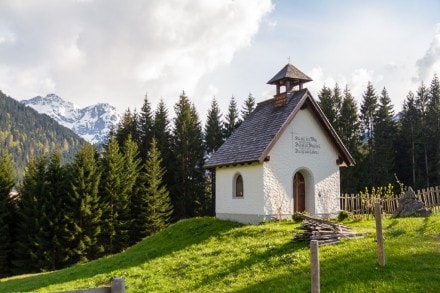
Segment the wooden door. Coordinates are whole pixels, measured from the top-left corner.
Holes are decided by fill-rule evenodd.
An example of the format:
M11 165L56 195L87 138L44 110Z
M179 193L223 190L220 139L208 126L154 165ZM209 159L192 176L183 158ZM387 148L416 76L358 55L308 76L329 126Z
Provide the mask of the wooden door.
M294 201L294 212L304 212L305 210L305 182L304 177L301 173L297 172L294 176L294 187L293 185L294 195L293 197Z

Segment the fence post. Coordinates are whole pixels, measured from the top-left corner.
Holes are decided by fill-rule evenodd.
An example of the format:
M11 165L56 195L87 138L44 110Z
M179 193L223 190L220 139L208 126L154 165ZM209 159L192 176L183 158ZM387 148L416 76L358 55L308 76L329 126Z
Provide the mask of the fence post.
M124 279L120 277L116 277L112 279L111 286L111 292L114 293L125 293L125 288Z
M317 240L311 240L310 244L311 254L311 293L319 293L320 291L320 274L319 253L319 244Z
M381 206L380 202L376 202L375 205L375 219L376 225L377 245L378 257L379 265L381 266L385 266L385 261L384 242L382 230L382 223Z

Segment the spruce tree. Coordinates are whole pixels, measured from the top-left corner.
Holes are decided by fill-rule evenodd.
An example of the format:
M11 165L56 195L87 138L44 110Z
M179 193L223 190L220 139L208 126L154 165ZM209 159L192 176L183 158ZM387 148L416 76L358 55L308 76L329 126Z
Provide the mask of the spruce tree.
M158 149L161 154L163 161L163 165L166 171L165 182L167 186L170 186L171 181L169 179L171 178L169 170L171 170L173 165L172 155L170 148L171 141L170 122L168 116L168 111L165 104L161 98L154 115L153 132L153 136L156 140Z
M27 164L23 181L19 188L17 219L17 228L16 232L17 236L14 247L13 274L19 274L40 271L40 265L41 255L39 255L39 245L45 245L41 243L39 238L42 231L41 218L42 198L44 195L46 158L43 156L37 159L34 158Z
M153 114L151 108L150 102L148 101L148 97L146 93L139 117L139 127L140 143L139 148L142 160L145 162L148 156L151 140L153 136Z
M241 122L239 118L239 112L238 114L237 104L234 96L232 96L229 105L227 114L225 118L224 131L224 138L228 138L232 133L240 124Z
M51 154L45 173L45 180L43 188L43 193L41 199L40 220L41 228L37 236L39 245L37 250L39 257L39 266L41 270L54 270L63 267L65 261L64 254L64 248L65 226L63 209L64 195L66 189L65 176L64 170L61 166L61 154L57 152Z
M421 176L421 172L417 161L418 155L422 152L420 140L421 134L421 116L416 104L416 96L411 92L409 92L404 102L402 111L400 117L399 143L397 145L397 152L396 167L399 179L407 185L412 186L414 189L422 187Z
M394 120L394 112L392 104L386 88L384 88L380 94L378 108L374 118L374 142L375 165L374 172L375 176L374 185L379 186L385 186L394 179L395 169L395 141L397 133L397 126Z
M217 150L221 146L224 141L223 135L225 131L222 126L221 118L221 114L217 103L214 97L212 102L211 107L208 111L208 114L205 127L205 150L208 155L209 156ZM215 178L215 171L207 171L205 186L205 193L206 197L210 203L206 209L206 214L210 215L214 215L215 209L214 202L215 204L215 187L214 182ZM248 106L249 106L248 110L251 111L252 101L249 101ZM252 98L251 94L249 98Z
M119 230L120 238L119 243L120 249L124 249L133 243L133 223L139 211L136 205L136 189L135 185L138 180L139 174L141 170L141 160L138 147L135 141L130 136L125 142L122 149L123 157L123 171L121 175L122 179L122 193L123 197L120 199L119 212Z
M113 138L111 138L106 149L100 164L101 170L101 183L99 187L100 203L102 211L102 224L101 241L104 245L105 253L113 253L118 252L120 241L121 240L120 229L121 224L120 221L120 212L127 208L126 194L124 194L123 185L124 160L119 148L118 142Z
M168 190L167 189L162 180L165 173L163 167L161 166L162 160L156 144L156 141L153 137L150 148L151 152L149 157L145 164L146 177L148 182L146 190L147 204L147 211L146 215L148 234L154 234L167 226L170 220L173 210Z
M174 217L178 219L196 216L203 215L206 209L212 203L208 203L204 195L204 155L202 133L200 122L196 110L183 91L175 107L176 117L174 121L174 126L171 149L173 153L174 163L173 171L174 183L172 187L172 201L174 208Z
M208 111L205 128L205 147L207 154L211 154L217 150L221 146L223 142L223 133L220 110L217 103L215 97L212 101L210 109Z
M341 108L339 120L339 136L357 163L355 166L347 168L341 168L341 191L345 193L353 193L358 192L362 188L359 184L358 174L359 166L358 162L360 158L359 147L360 149L360 124L357 104L356 103L347 85L344 91L344 96Z
M424 186L429 188L430 184L431 173L430 175L432 161L430 159L431 132L429 131L430 127L429 114L429 93L426 87L422 81L421 85L418 89L416 95L416 104L419 114L421 121L421 127L424 131L420 132L420 142L422 146L422 150L419 154L419 158L417 159L423 171L422 175L425 180Z
M91 260L103 254L103 246L98 242L101 232L101 226L102 216L101 203L99 199L98 187L100 182L100 173L98 168L97 159L98 155L94 147L87 143L82 146L77 154L69 170L70 175L69 182L70 185L65 203L65 221L68 226L66 239L69 244L66 250L66 256L71 264Z
M122 148L123 145L126 139L130 136L138 141L140 138L138 131L138 117L136 113L136 110L133 114L130 109L127 109L119 123L116 131L116 135L115 136L120 148Z
M335 130L339 133L339 122L338 117L339 119L342 103L342 98L341 91L337 83L333 91L329 88L325 86L323 87L318 95L320 108L321 108L329 121Z
M377 96L373 85L369 82L366 90L363 95L363 100L361 106L361 116L363 133L366 137L367 141L372 143L374 139L373 140L374 130L374 120L375 116L378 106Z
M141 164L138 176L133 191L131 198L131 213L132 217L131 220L130 239L132 245L149 235L148 224L147 206L148 202L147 197L147 192L148 182L147 171L145 168L145 163Z
M244 105L241 111L241 118L243 122L252 112L255 108L256 101L255 100L255 99L251 93L249 93L249 95L247 99L245 100Z
M440 185L440 82L436 73L431 82L429 90L429 94L428 115L427 119L430 127L426 129L431 138L429 147L430 155L430 160L432 161L430 175L430 182L432 186Z
M12 237L14 232L11 214L11 199L10 194L15 184L15 176L12 162L8 153L4 153L0 159L0 278L7 276L11 273L11 254L13 241Z
M362 164L364 169L365 183L366 186L370 186L374 185L375 178L374 171L375 162L374 145L374 124L376 113L378 107L377 96L373 85L369 82L366 90L363 95L363 98L361 106L360 113L362 132L366 142L366 152Z

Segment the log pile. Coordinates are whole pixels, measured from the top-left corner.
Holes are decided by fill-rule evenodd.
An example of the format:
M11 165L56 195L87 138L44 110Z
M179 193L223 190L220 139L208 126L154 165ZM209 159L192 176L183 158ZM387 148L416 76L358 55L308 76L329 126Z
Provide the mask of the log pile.
M301 224L300 228L303 232L295 233L293 240L293 242L309 242L312 240L318 240L319 245L331 244L338 243L343 238L355 238L362 237L362 233L358 233L353 231L347 227L341 224L333 223L319 219L313 218L303 215L300 216L305 220Z

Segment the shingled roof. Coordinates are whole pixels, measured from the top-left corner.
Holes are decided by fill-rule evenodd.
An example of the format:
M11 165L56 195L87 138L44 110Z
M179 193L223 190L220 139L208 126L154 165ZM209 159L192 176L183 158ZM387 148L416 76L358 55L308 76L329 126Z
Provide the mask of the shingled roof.
M262 163L278 139L303 105L310 106L313 112L323 126L331 140L333 141L340 154L340 159L347 165L354 165L355 162L330 124L322 111L312 97L307 89L297 91L292 91L287 93L287 102L285 106L281 107L274 107L274 99L272 99L259 103L256 108L248 117L232 134L225 142L207 161L205 165L206 168L213 168L221 166L246 163L257 162Z
M272 79L267 82L267 84L274 84L284 79L291 79L298 82L300 81L303 83L307 82L312 81L312 79L301 71L291 64L290 63L286 65L272 78Z

